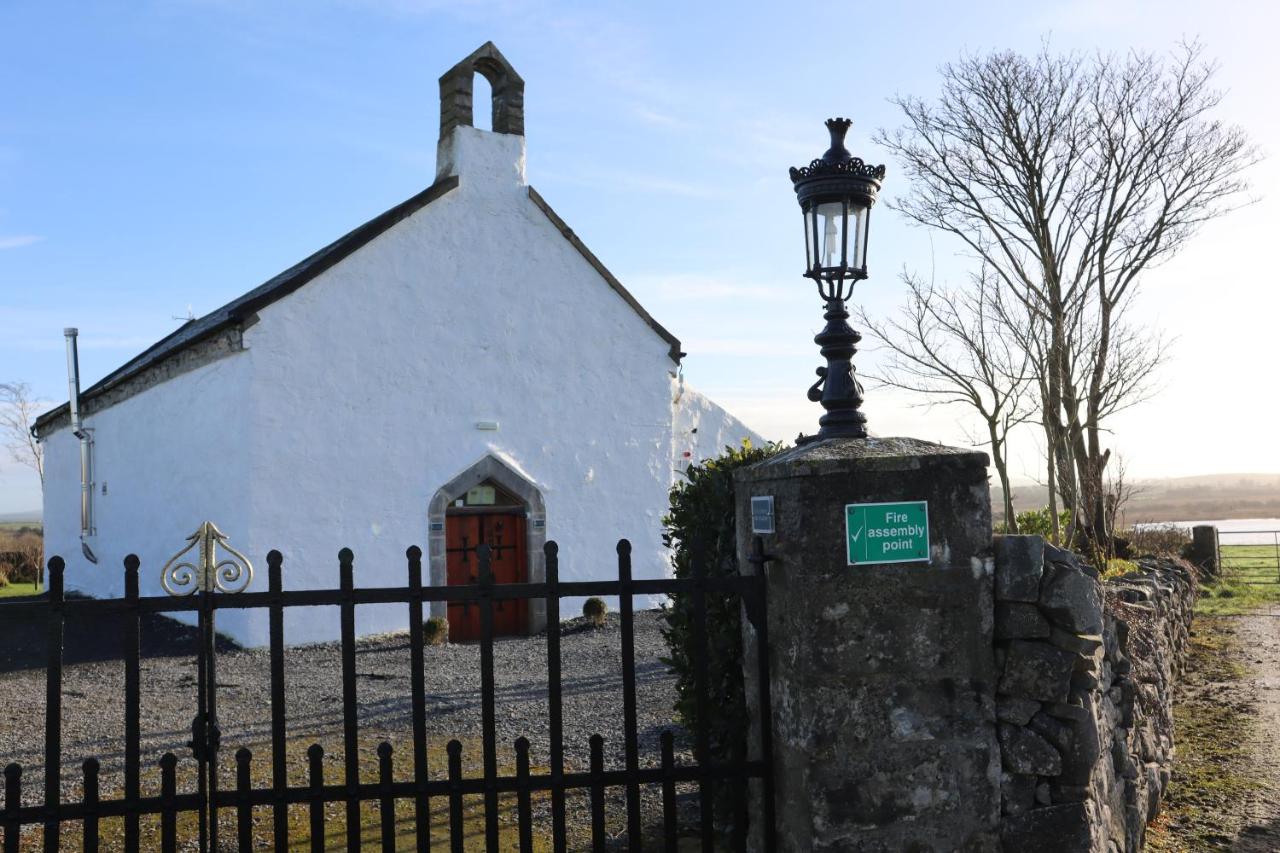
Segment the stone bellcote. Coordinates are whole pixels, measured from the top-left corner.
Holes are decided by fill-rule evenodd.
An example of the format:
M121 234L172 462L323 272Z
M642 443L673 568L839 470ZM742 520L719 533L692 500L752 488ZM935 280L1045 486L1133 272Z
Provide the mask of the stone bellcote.
M440 135L438 145L437 180L456 174L465 181L509 183L514 171L517 185L524 186L524 80L490 40L440 76ZM486 77L492 92L492 132L474 128L473 82L477 73Z
M524 81L490 40L439 78L441 105L440 140L446 139L455 126L474 127L473 100L473 80L476 73L482 74L490 84L492 92L492 132L524 136L523 102L524 92Z

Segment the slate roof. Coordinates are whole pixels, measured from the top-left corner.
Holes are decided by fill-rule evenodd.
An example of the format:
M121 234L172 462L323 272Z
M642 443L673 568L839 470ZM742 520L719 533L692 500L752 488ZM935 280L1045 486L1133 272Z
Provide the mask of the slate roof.
M82 404L114 388L174 355L224 330L244 323L258 311L299 288L359 249L390 228L459 186L458 176L449 176L440 180L422 192L393 207L255 288L204 316L188 322L81 393ZM677 363L684 354L676 338L656 321L605 267L533 188L529 186L529 197L561 233L645 322L670 345L669 355ZM36 433L69 412L69 403L64 403L38 417L32 431Z

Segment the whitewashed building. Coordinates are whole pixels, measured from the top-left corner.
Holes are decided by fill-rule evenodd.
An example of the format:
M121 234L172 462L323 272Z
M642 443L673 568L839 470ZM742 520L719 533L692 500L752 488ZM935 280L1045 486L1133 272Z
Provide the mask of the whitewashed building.
M339 548L352 548L358 586L405 585L407 545L419 544L429 559L431 584L459 582L467 570L459 563L480 540L510 545L498 580L542 579L542 543L557 539L563 579L612 578L618 538L632 540L636 577L659 577L669 569L659 523L678 469L755 434L679 379L680 343L647 313L526 181L522 80L490 42L441 77L441 124L436 183L244 295L174 332L79 395L81 423L92 442L88 516L82 536L80 451L66 404L41 416L35 429L47 452L44 515L48 554L67 559L66 586L100 597L123 593L122 558L136 552L142 560L142 594L160 594L159 569L203 520L213 520L259 569L252 589L265 589L265 554L282 551L285 588L337 587ZM336 638L336 608L289 608L288 642ZM266 611L222 611L218 628L244 644L267 642ZM360 634L399 629L408 623L404 606L366 606L356 616ZM489 80L493 93L493 131L472 127L471 92L475 72ZM541 628L541 608L533 607L498 617L501 630L518 633ZM455 635L467 636L466 614L449 613Z

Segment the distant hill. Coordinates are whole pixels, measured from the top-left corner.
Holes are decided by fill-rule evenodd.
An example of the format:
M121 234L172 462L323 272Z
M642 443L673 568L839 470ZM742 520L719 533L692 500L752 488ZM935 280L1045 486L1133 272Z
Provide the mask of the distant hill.
M1125 509L1122 525L1144 522L1207 520L1238 518L1280 518L1280 474L1243 473L1210 475L1138 481L1136 492ZM1042 486L1016 486L1012 489L1015 511L1047 506L1047 489ZM993 488L993 509L998 520L1002 519L1002 497L999 488Z
M0 513L0 523L25 523L40 524L42 514L40 510L31 510L24 512Z

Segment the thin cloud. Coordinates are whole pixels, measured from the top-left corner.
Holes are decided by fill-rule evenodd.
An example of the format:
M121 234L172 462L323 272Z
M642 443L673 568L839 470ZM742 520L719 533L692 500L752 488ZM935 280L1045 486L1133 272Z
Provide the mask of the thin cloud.
M615 191L630 191L698 199L713 199L723 197L723 192L715 187L663 177L599 170L588 173L569 174L550 170L539 170L542 182L554 181L567 185L590 187L596 189L607 187Z
M638 106L633 109L633 115L643 123L653 126L674 129L682 129L690 126L687 121L648 107Z
M747 337L733 337L709 335L682 335L682 344L691 355L698 356L707 355L741 357L758 357L762 356L783 357L789 356L802 357L811 354L815 348L805 342L781 343L763 336Z
M0 250L21 248L42 241L45 237L38 235L14 235L12 236L0 236Z
M715 301L731 298L737 300L746 299L754 301L789 301L793 295L784 287L746 283L734 278L721 278L692 274L676 273L672 274L652 274L631 276L627 279L637 288L654 292L659 299L674 302L697 301Z
M154 337L142 336L114 335L112 336L84 336L79 343L79 349L84 350L94 350L140 352L155 343L163 334ZM6 348L13 351L28 352L61 352L65 347L65 338L60 334L52 330L43 336L27 335L11 338L5 342Z

